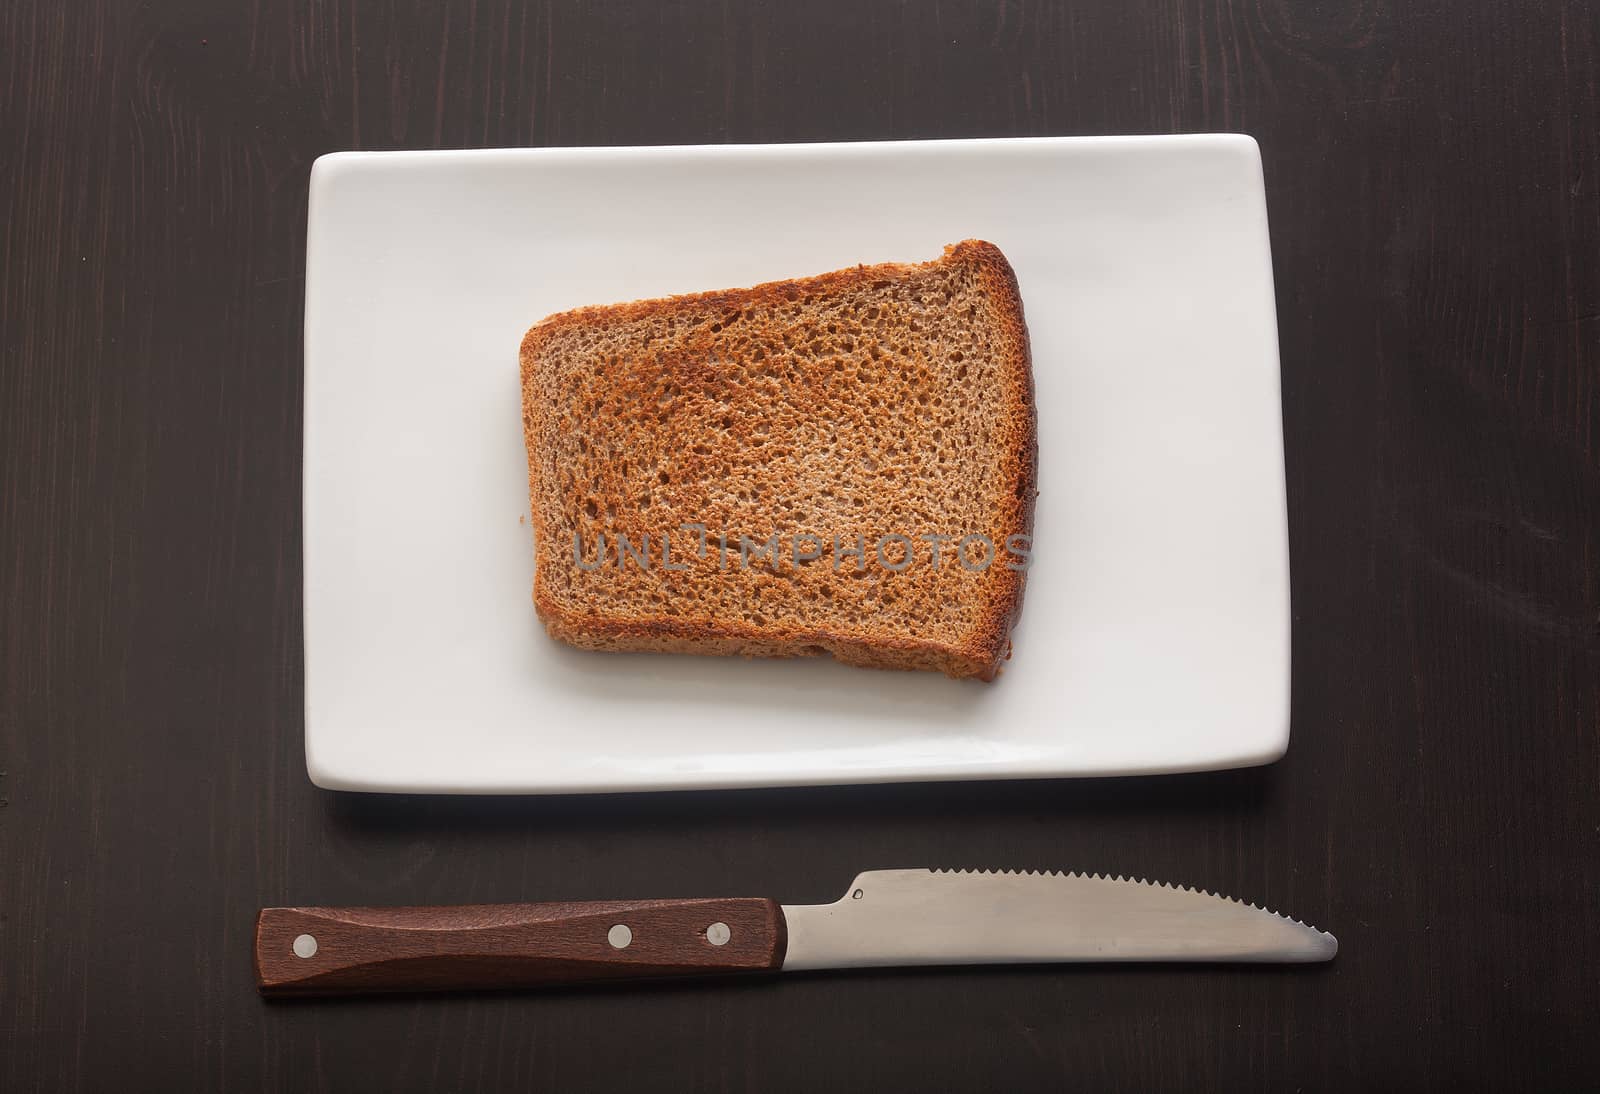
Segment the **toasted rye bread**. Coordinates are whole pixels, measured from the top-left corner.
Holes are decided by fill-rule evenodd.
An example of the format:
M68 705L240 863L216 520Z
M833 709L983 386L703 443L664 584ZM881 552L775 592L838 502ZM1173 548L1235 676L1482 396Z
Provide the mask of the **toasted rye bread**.
M1009 635L1021 606L1036 487L1036 426L1028 339L1016 279L1002 252L992 244L968 239L928 263L864 266L746 289L580 309L550 316L529 329L521 345L522 393L536 549L535 607L551 636L587 649L788 657L823 654L860 666L930 670L991 681L1009 652Z

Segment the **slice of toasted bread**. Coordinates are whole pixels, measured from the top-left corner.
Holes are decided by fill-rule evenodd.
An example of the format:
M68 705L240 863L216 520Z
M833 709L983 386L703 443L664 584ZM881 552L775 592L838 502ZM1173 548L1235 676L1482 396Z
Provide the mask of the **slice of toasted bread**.
M1036 429L1028 338L1015 276L998 247L969 239L929 263L864 266L746 289L580 309L550 316L530 328L521 345L522 393L536 549L535 607L551 636L588 649L787 657L826 654L852 664L994 679L1021 606L1036 490Z

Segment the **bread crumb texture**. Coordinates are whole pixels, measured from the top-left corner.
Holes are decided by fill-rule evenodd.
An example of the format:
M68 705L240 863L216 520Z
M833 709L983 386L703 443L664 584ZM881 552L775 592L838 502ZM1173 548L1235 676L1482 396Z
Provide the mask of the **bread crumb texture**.
M829 654L846 663L993 679L1009 651L1009 635L1021 608L1036 492L1036 422L1028 340L1016 278L997 246L968 239L928 263L864 266L746 289L580 309L545 318L529 330L521 346L522 394L536 550L535 608L553 637L587 649L785 657Z

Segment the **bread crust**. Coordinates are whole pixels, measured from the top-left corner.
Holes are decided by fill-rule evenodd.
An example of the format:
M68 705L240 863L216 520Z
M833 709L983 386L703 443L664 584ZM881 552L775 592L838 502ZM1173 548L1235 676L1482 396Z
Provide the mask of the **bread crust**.
M536 560L533 602L550 636L581 648L770 657L816 656L826 652L842 662L867 667L934 670L950 676L994 680L1010 651L1010 635L1022 609L1027 569L1012 569L993 558L1001 572L982 607L981 621L958 644L864 627L859 634L774 620L758 626L739 620L691 614L633 616L569 611L552 592L549 575L568 564L559 530L549 527L539 495L553 484L541 482L540 450L554 423L539 382L551 341L584 328L606 327L687 310L732 311L850 292L871 284L908 277L944 264L970 264L986 290L1003 344L993 351L1004 386L1004 406L994 412L1015 440L1001 469L998 499L996 553L1012 534L1031 537L1037 486L1037 429L1030 347L1016 275L1000 249L991 243L970 239L946 247L942 256L929 262L862 265L799 279L768 282L751 287L573 309L546 317L528 329L519 349Z

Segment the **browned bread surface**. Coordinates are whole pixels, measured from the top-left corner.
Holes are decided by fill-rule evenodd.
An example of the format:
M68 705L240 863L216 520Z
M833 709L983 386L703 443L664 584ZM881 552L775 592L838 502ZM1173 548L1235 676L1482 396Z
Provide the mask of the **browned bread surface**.
M533 325L521 345L522 396L536 549L535 608L552 636L583 648L778 657L829 654L846 663L992 679L1006 655L1022 596L1036 489L1036 431L1029 345L1015 276L994 245L968 239L923 264L886 263L735 290L567 311ZM864 566L848 553L863 544ZM777 535L777 551L758 553Z

